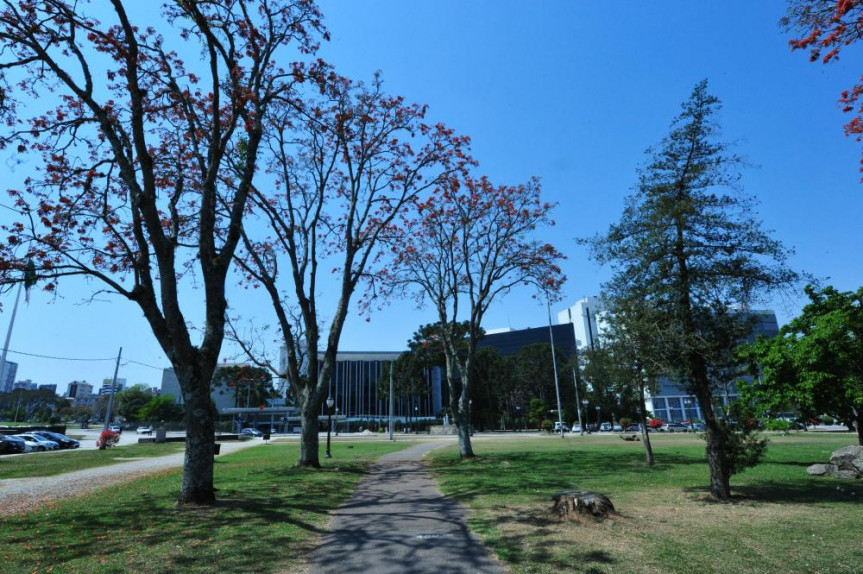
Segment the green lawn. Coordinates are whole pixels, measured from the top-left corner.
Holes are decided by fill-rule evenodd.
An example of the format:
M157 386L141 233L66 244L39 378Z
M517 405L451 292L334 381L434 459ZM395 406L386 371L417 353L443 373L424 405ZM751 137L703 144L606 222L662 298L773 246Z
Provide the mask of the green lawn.
M143 458L150 458L182 452L185 447L184 443L173 442L160 444L148 443L120 446L102 450L64 450L29 454L25 456L7 457L0 458L0 479L50 476L95 467L106 466Z
M4 518L0 530L0 572L152 573L159 572L298 572L316 539L326 528L329 512L348 498L370 462L383 454L410 446L409 442L379 442L334 444L333 459L325 461L321 470L297 469L297 444L262 445L219 457L214 467L219 503L206 508L178 508L175 503L181 485L181 471L173 470L48 507L26 515Z
M827 462L832 451L855 442L851 434L800 433L787 437L773 436L765 463L731 479L735 500L721 504L710 501L707 495L708 477L703 441L691 435L652 435L657 462L654 468L644 466L643 444L622 441L614 436L476 441L477 459L460 462L455 448L432 452L430 464L445 493L457 497L473 509L471 526L515 573L610 572L754 572L764 573L863 572L863 550L860 528L863 523L863 482L808 477L805 467L816 462ZM552 495L561 490L575 487L600 491L612 499L620 515L600 524L590 520L564 521L550 513Z

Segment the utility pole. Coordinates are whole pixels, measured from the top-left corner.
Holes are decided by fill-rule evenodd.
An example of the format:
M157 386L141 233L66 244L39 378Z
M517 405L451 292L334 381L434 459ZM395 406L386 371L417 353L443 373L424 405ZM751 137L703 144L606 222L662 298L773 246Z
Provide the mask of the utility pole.
M551 311L550 306L550 299L547 298L547 304L549 325L549 329L554 376L559 423L560 432L561 438L565 438L563 417L561 401L560 397L559 380L555 353Z
M575 404L580 428L580 434L584 435L585 431L583 421L582 423L581 404L579 394L579 379L578 375L579 371L578 346L578 341L576 337L575 341L574 354L573 379L575 390L575 394L576 400ZM567 310L570 323L574 325L572 318L571 308Z
M107 430L110 423L110 417L112 409L116 387L118 371L122 352L122 347L120 347L115 367L109 399L105 414L104 429Z

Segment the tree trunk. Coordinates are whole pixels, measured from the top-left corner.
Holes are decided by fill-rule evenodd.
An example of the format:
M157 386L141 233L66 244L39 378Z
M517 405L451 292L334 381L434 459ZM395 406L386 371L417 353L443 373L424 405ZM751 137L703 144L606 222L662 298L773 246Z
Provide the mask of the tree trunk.
M318 415L319 407L316 395L313 391L306 389L303 393L303 399L301 407L302 424L301 429L300 450L298 466L307 467L320 468L319 451L319 417Z
M728 446L726 445L725 432L721 427L721 423L717 419L714 411L709 388L704 387L697 390L696 395L705 421L706 431L706 452L710 473L710 492L713 497L719 500L727 500L731 498L730 485L730 470L728 460Z
M706 451L710 472L710 492L713 497L720 500L727 500L731 497L730 488L730 474L727 461L727 447L725 443L724 435L715 420L713 425L707 423L707 442Z
M475 455L472 449L470 434L470 423L465 419L469 418L462 413L461 411L458 418L457 429L459 441L459 451L461 459L473 458Z
M649 466L654 466L655 461L647 425L646 406L644 400L645 391L644 387L640 387L640 402L639 417L643 444L645 449L646 463Z
M857 436L859 445L863 447L863 411L859 410L855 410L855 416Z
M187 390L184 393L186 434L186 445L182 486L178 504L186 504L209 505L215 502L215 493L213 477L213 471L215 435L214 412L210 392L210 381L202 378L199 373L192 374L186 373L187 379L182 387ZM179 371L177 376L184 376Z

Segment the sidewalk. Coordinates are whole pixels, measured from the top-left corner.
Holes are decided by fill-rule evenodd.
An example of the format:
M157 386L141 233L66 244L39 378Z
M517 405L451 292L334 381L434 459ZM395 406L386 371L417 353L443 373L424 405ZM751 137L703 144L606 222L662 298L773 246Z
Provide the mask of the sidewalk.
M465 509L457 502L442 495L419 461L424 453L448 443L435 442L416 446L383 457L377 462L346 504L333 513L329 531L311 557L311 571L317 574L342 574L349 572L416 574L501 574L505 572L467 529Z

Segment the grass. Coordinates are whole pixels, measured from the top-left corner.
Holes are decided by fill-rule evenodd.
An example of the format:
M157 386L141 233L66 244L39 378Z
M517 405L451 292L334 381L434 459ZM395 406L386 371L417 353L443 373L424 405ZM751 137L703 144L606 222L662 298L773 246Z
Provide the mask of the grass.
M298 444L262 445L219 457L215 464L215 479L218 490L218 503L212 507L177 507L175 501L181 485L181 471L166 471L91 495L67 500L33 513L5 518L0 528L2 571L15 572L119 573L302 572L305 559L319 535L325 531L330 511L346 500L372 460L385 453L407 447L410 443L371 442L339 445L321 470L296 468Z
M472 508L471 526L516 574L575 572L757 572L762 573L863 572L863 547L860 543L860 526L863 522L863 483L807 476L805 467L816 462L827 462L832 451L855 442L850 434L800 433L787 437L773 436L765 463L732 478L733 502L715 503L708 498L708 473L702 440L690 435L652 435L657 464L653 467L643 466L643 446L610 436L476 441L477 458L459 463L457 450L447 449L431 453L430 465L444 492L459 499ZM612 499L620 515L604 522L563 520L550 513L552 494L575 487L600 491Z
M0 479L36 477L51 476L91 468L111 465L138 459L162 456L183 452L184 443L145 443L113 447L103 450L63 450L29 454L25 456L7 457L0 458Z

